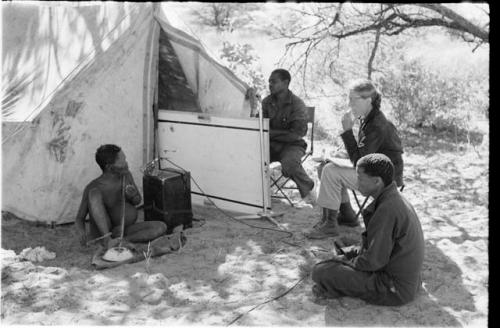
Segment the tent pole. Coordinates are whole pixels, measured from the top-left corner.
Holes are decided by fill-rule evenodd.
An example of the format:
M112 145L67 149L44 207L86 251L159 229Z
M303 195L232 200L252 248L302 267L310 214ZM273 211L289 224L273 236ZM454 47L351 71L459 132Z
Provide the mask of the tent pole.
M267 177L267 164L265 161L265 154L263 124L263 117L261 109L259 112L259 126L260 146L261 170L262 188L263 210L262 212L252 215L248 215L238 216L235 218L240 220L249 219L266 219L277 226L283 230L288 230L273 218L283 216L284 213L275 213L271 211L268 211L268 207L270 207L268 201L268 197L266 197Z

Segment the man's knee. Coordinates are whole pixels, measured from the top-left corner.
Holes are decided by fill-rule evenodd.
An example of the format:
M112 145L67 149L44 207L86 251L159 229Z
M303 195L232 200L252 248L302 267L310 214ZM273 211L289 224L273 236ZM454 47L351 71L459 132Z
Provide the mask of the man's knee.
M159 236L165 234L167 230L167 225L162 221L144 221L148 223L148 230L153 231L151 232L156 232Z
M332 163L328 163L323 169L321 180L323 182L345 187L347 183L350 189L351 187L356 189L358 188L350 185L357 184L357 181L351 181L352 179L357 180L352 175L350 171L352 169L342 168Z
M167 230L167 226L164 222L160 221L146 221L142 222L136 223L126 228L125 235L131 242L147 242L155 239L165 234Z
M311 274L311 278L315 283L319 283L322 279L324 272L323 268L318 264L315 266L314 266Z
M324 281L326 277L330 280L331 280L335 274L336 270L337 272L337 267L341 264L333 262L332 262L327 262L323 263L319 263L314 266L311 275L312 280L317 283Z
M323 167L322 171L322 175L329 177L331 179L338 179L340 176L339 167L332 163L328 163Z

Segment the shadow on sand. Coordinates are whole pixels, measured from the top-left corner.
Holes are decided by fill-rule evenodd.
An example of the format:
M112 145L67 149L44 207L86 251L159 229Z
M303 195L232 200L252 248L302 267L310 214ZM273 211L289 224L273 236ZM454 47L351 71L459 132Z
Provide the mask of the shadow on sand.
M459 312L463 311L472 312L476 311L472 294L463 286L460 267L437 248L427 241L426 246L426 254L422 273L423 287L415 300L405 305L398 307L388 307L371 305L361 300L347 297L329 301L325 311L325 322L327 326L400 326L402 322L406 326L431 326L454 327L463 325L449 311Z

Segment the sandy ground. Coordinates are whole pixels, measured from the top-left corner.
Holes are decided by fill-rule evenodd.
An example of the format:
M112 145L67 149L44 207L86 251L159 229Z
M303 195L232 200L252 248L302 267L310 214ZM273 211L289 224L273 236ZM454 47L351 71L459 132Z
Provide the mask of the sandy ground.
M325 307L311 302L311 280L307 274L312 264L329 255L333 247L332 240L308 241L301 234L319 219L319 208L292 208L286 202L273 201L273 211L284 214L278 221L292 231L293 235L248 226L232 219L214 208L194 207L195 227L186 231L188 242L182 250L156 258L103 271L95 271L89 263L96 248L81 249L76 240L72 225L49 228L27 223L3 212L2 219L2 294L1 323L31 325L173 325L316 326L436 326L444 327L487 326L488 306L488 145L458 150L440 137L426 138L418 135L406 140L405 167L406 188L403 193L414 205L420 217L426 239L426 255L423 270L423 289L416 300L402 307L383 307L369 305L363 301L347 297L329 301ZM57 255L55 259L37 263L20 260L18 255L24 248L42 246ZM341 227L342 235L358 240L363 227L351 228ZM245 221L260 227L274 228L267 220ZM306 163L307 171L314 172L314 162ZM328 146L317 143L316 150Z

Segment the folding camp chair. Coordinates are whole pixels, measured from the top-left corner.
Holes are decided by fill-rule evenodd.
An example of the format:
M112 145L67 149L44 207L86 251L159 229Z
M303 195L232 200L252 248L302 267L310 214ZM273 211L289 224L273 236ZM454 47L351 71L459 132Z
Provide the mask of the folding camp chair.
M369 197L365 197L365 198L362 204L360 206L360 202L355 191L356 190L351 190L356 202L359 209L355 216L355 220L358 218L364 208ZM402 192L405 186L404 184L400 186L400 192Z
M287 184L291 179L290 177L286 178L282 173L275 179L271 174L271 188L275 186L277 188L270 197L275 198L286 199L290 204L293 208L294 205L292 201L289 196L284 191L292 189L296 190L299 189L295 186L287 186ZM314 120L315 112L315 107L306 107L307 118L308 132L310 135L310 140L308 149L304 155L301 160L302 165L309 156L313 155L314 145L314 128L315 124ZM281 169L281 162L273 162L270 166L271 170L276 170ZM284 179L284 182L280 182L280 181Z

